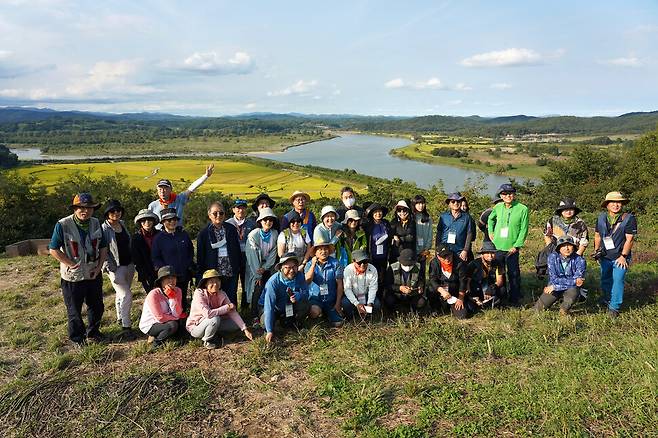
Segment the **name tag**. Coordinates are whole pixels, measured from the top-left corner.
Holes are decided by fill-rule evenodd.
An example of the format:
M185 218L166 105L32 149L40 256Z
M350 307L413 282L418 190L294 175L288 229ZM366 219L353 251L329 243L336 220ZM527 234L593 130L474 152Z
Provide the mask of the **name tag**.
M320 295L324 296L329 294L328 287L328 285L326 284L321 284L320 286L319 284Z
M218 256L221 257L228 257L228 251L226 247L221 247L219 248L218 249Z
M612 238L613 237L608 236L603 238L604 246L606 250L612 250L615 248L615 244Z
M379 244L377 245L376 246L376 255L383 255L384 253L384 249L383 245Z
M294 314L294 309L292 304L287 304L285 310L285 316L288 317L292 317Z
M424 246L424 239L422 238L417 238L417 246L421 246L420 247Z
M448 244L455 244L456 242L456 233L454 232L448 232L447 241Z
M509 234L509 228L507 227L502 227L500 231L500 237L503 238L508 238Z
M456 303L457 302L457 298L453 296L451 296L447 301L448 304L451 305Z
M373 310L373 307L369 305L365 306L364 306L366 313L371 314L372 314Z

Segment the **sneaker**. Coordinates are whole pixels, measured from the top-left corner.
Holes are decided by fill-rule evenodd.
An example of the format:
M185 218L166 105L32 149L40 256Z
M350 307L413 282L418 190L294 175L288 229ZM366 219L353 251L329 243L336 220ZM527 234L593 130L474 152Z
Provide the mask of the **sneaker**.
M215 343L208 341L204 341L204 347L209 350L217 349L217 345Z
M258 318L253 318L252 323L252 329L257 330L259 330L261 327L260 323L260 319Z
M155 340L155 337L153 336L148 336L147 343L149 344L153 344Z
M105 340L105 336L100 333L98 333L94 335L89 335L87 339L88 339L88 342L93 343L101 343Z
M614 319L618 317L619 317L619 311L614 309L608 308L608 309L607 313L610 318Z

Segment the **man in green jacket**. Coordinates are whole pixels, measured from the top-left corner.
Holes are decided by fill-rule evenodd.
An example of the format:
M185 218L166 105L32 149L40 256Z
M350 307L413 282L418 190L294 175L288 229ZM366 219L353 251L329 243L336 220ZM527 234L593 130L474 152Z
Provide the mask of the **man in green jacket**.
M488 218L488 233L497 250L496 258L501 266L506 266L508 282L509 300L510 305L516 307L520 305L521 292L520 283L519 251L524 245L528 233L529 213L527 206L515 200L516 189L510 184L502 184L499 188L497 193L503 202L496 204Z

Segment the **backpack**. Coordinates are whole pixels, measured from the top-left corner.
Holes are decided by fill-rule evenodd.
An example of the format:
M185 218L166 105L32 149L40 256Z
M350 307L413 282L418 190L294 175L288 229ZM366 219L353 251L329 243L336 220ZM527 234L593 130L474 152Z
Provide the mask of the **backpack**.
M551 242L550 244L546 246L537 254L535 262L536 274L538 279L542 279L546 276L548 269L548 260L549 254L555 251L555 243Z

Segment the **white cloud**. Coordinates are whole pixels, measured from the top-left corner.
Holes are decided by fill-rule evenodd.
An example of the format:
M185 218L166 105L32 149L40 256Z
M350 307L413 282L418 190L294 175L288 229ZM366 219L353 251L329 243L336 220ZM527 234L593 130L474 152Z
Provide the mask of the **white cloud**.
M604 64L609 65L623 67L640 67L644 65L644 62L640 59L634 56L630 56L628 57L622 57L616 58L600 61L600 64Z
M510 67L536 65L543 63L543 56L531 49L519 48L510 48L508 49L478 54L461 60L461 65L468 67ZM559 57L563 52L555 54Z
M253 103L247 103L245 106L246 109L254 109L258 107L258 105L259 104L251 102Z
M490 85L490 88L500 90L506 90L512 88L512 85L507 83L494 83Z
M401 78L396 78L388 81L384 84L384 88L393 89L426 90L426 89L435 90L471 91L473 88L462 82L458 83L452 87L445 84L437 77L432 77L426 80L413 82L408 82Z
M307 81L303 80L299 80L290 86L280 90L271 91L266 94L271 97L276 97L294 95L298 95L302 96L308 94L316 88L317 88L318 82L317 80L313 80Z
M397 88L401 88L405 87L405 85L404 81L400 78L396 78L386 82L384 85L385 88L395 89Z
M255 64L250 55L244 52L236 52L231 58L223 59L215 51L202 53L196 52L185 59L179 69L186 71L210 75L245 74L252 72L255 68Z
M0 92L0 97L9 98L19 100L37 101L42 100L49 100L58 99L58 96L56 94L44 89L34 89L30 90L22 89L2 89Z
M108 62L104 61L98 62L91 68L86 76L81 79L73 81L66 89L67 94L74 96L82 96L106 92L115 92L121 94L148 94L157 91L154 87L136 84L135 77L139 72L141 65L141 61L135 60L122 60L115 62Z

